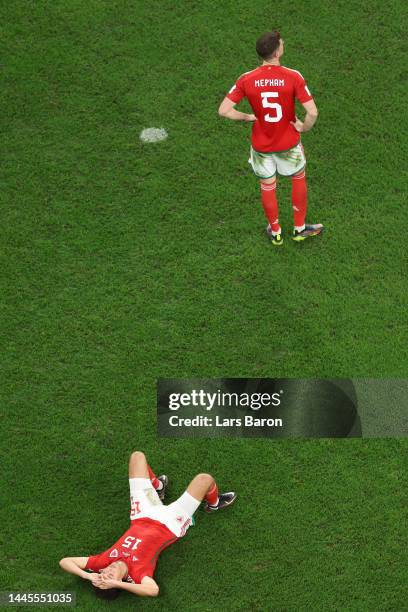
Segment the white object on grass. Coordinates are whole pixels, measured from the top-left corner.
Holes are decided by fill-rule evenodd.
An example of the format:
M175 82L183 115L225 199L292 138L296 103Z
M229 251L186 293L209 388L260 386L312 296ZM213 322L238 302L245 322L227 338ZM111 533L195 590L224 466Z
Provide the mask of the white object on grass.
M143 142L152 143L161 141L167 138L168 134L164 128L160 128L150 127L152 128L147 128L143 130L140 134L140 138Z

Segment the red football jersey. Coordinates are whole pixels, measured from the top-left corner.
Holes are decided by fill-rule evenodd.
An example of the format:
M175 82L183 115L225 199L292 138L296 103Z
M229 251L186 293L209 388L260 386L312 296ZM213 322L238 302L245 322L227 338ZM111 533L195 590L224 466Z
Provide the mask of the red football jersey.
M141 518L131 522L130 528L105 552L89 557L86 568L94 572L98 572L112 563L119 560L125 562L128 568L128 575L125 580L139 584L145 576L152 577L160 554L165 548L179 539L163 524L155 520L147 518Z
M275 152L288 150L296 145L299 141L300 135L290 123L295 120L295 98L302 104L313 99L302 75L297 71L279 65L264 65L240 76L226 97L237 104L246 96L258 121L253 122L252 133L252 145L255 150L261 152Z

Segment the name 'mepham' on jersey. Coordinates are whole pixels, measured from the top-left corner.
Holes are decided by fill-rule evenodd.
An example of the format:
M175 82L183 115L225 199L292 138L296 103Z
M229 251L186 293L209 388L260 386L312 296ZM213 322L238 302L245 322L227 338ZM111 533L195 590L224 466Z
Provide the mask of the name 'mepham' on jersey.
M139 584L146 575L152 578L160 553L166 548L179 539L163 524L158 521L147 518L142 518L133 521L129 529L106 551L88 558L86 569L97 572L118 560L124 561L128 568L128 574L125 580Z
M284 151L296 146L300 139L300 135L292 125L291 121L295 122L295 99L302 104L313 99L303 76L297 71L282 66L264 65L242 75L236 82L227 95L231 101L238 103L246 96L257 119L253 124L252 131L252 145L255 150L261 152L273 152Z

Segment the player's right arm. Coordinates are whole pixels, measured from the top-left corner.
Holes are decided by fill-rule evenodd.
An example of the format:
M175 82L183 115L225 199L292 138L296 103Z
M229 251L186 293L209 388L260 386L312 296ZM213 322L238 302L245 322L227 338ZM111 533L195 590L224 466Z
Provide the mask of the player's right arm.
M244 113L239 111L234 108L246 95L243 74L233 86L220 104L218 111L219 116L237 121L241 121L252 122L256 120L256 116L253 114Z
M89 557L67 557L60 560L59 564L62 569L67 572L71 574L76 575L86 580L92 581L98 574L91 573L84 571L86 567Z

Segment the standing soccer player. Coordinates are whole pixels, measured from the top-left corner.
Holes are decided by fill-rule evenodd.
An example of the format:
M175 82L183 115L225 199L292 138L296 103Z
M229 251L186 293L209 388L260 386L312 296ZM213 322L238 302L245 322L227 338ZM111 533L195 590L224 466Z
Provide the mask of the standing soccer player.
M319 224L312 225L306 224L307 200L307 188L305 172L306 161L300 134L309 131L316 122L318 112L312 96L303 77L298 71L282 66L280 60L284 51L284 42L277 30L261 35L256 44L256 51L263 62L261 66L240 76L219 107L219 115L233 120L253 122L252 135L252 142L249 161L256 176L260 179L261 197L263 208L269 223L267 231L273 245L281 245L283 241L278 215L278 205L276 195L276 173L285 176L290 176L292 180L292 204L294 216L294 225L293 240L302 241L323 231L323 226ZM244 97L248 99L254 114L247 114L239 111L234 108ZM295 98L299 101L307 112L303 122L295 116Z

